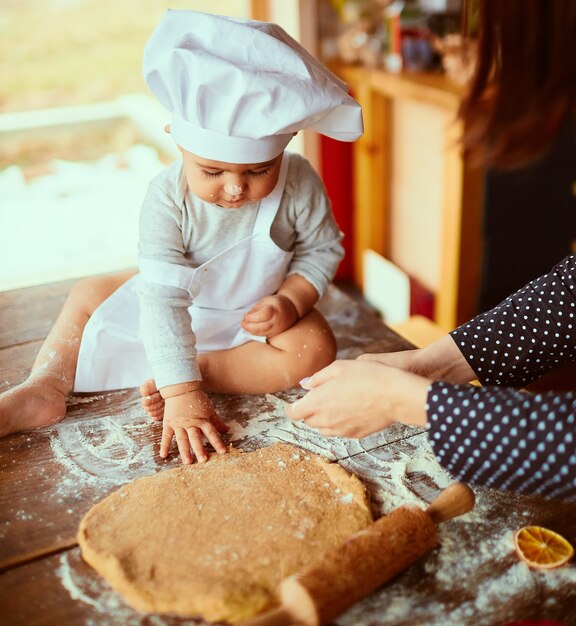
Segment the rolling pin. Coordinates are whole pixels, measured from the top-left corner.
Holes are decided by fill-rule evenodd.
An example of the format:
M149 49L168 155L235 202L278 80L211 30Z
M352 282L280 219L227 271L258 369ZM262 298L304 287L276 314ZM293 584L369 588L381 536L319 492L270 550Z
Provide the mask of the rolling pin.
M437 535L436 524L467 512L474 506L474 494L468 486L461 483L454 483L448 487L424 510L414 506L403 506L380 518L372 525L348 538L344 543L298 573L283 580L279 589L281 603L280 607L251 619L240 622L239 626L286 626L292 624L307 626L319 626L331 621L354 604L407 568L437 546Z

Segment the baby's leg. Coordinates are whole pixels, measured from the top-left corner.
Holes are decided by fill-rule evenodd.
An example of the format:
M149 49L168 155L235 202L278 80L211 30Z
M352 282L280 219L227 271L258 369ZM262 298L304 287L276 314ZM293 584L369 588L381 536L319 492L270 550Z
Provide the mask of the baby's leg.
M73 286L53 327L40 349L27 380L15 387L0 395L0 437L15 432L47 426L62 419L66 412L66 397L73 388L81 336L88 320L98 306L135 272L131 271L83 279Z
M267 343L250 342L233 349L213 352L200 355L199 362L206 390L217 393L250 394L272 393L296 386L301 379L310 375L332 362L336 355L336 342L333 332L324 317L314 308L311 312L287 330L269 339Z
M332 362L336 355L336 342L332 331L325 319L318 311L314 310L296 324L282 333L269 339L268 343L250 342L233 349L212 352L199 355L198 359L206 391L218 393L243 394L272 393L296 386L301 379L312 374ZM154 420L161 420L163 415L163 401L152 380L141 385L140 391L143 397L142 405Z

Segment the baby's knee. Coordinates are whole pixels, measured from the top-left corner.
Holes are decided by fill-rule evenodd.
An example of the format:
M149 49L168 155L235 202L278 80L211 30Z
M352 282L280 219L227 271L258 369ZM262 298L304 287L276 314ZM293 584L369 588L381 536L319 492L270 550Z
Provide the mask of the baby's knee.
M331 329L329 328L320 330L317 337L307 349L314 369L321 369L334 361L337 354L337 345L335 337Z
M331 363L336 358L337 346L335 336L326 320L318 311L313 310L295 325L286 331L269 339L269 344L284 355L287 369L302 377L320 369Z
M95 308L93 305L97 294L101 291L102 283L105 277L90 277L79 280L71 289L69 295L69 300L74 303L80 305L84 308L91 310Z
M332 330L328 323L320 313L315 310L309 314L309 319L305 320L305 326L301 335L301 341L300 352L305 359L309 362L308 368L314 370L320 369L331 363L336 358L337 350L337 344L336 339Z
M91 276L81 279L71 288L68 300L73 306L78 307L90 315L123 283L134 273L120 272L115 274L108 274L104 276Z
M84 278L80 280L71 288L69 296L69 302L74 306L82 309L90 316L94 311L118 286L117 278L113 275L106 276L97 276Z

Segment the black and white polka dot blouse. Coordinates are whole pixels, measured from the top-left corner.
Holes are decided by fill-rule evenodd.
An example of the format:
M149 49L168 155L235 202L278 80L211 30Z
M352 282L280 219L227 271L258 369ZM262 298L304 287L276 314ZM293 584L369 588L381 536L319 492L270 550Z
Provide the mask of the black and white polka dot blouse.
M474 484L576 501L576 393L531 394L518 390L555 366L576 361L576 255L570 255L545 275L533 281L487 313L482 314L450 333L484 388L435 382L429 390L427 408L431 442L438 461L459 479Z

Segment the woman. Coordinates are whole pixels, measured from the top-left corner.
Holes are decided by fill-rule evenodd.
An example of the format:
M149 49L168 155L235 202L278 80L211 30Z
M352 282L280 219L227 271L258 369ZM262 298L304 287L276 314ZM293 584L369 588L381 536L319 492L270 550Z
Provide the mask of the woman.
M426 348L399 353L362 355L357 361L336 361L302 383L309 393L286 409L291 420L302 420L326 436L363 437L397 422L429 426L429 437L438 461L460 480L492 487L576 501L576 450L575 435L576 395L572 393L527 394L519 389L552 368L576 360L576 255L570 255L544 276L527 285L487 313L482 314ZM483 165L501 169L525 166L543 155L560 132L573 128L576 109L576 3L571 0L558 0L552 3L520 0L480 0L478 65L470 88L459 113L464 125L463 149ZM476 378L485 386L478 388L465 384Z

